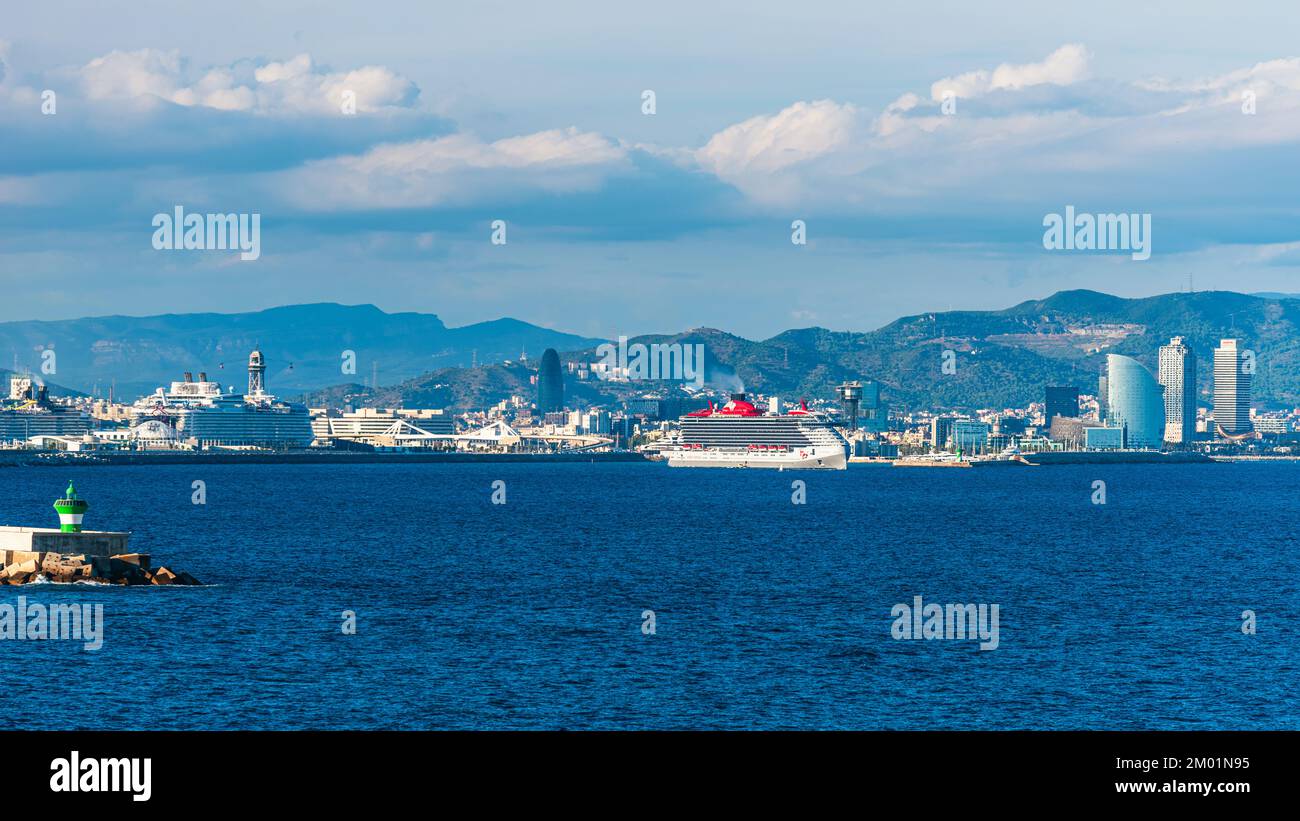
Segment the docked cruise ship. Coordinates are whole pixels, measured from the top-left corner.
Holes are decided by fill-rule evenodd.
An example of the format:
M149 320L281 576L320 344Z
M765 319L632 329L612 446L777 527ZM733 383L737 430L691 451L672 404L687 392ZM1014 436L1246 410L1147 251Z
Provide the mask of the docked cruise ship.
M49 398L45 386L36 383L30 375L12 374L10 380L10 388L7 400L0 397L0 443L17 442L27 442L38 436L82 436L91 431L93 424L87 413L70 405L56 403Z
M219 382L209 381L202 372L196 382L188 372L183 382L172 382L169 391L159 387L156 392L137 401L133 407L137 423L155 420L165 423L175 430L177 440L202 448L240 448L273 449L305 448L311 445L313 437L308 409L303 405L281 401L265 391L265 361L260 351L253 351L249 360L249 386L247 394L223 393Z
M767 414L747 401L743 393L732 395L731 400L721 407L710 406L680 418L680 435L675 445L662 451L671 467L760 467L786 469L846 469L848 444L825 416L809 411L805 405L784 414Z

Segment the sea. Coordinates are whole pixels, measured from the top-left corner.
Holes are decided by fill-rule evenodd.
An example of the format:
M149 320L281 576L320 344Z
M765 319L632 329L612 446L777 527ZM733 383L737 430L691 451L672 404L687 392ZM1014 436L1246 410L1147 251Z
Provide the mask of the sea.
M199 588L46 584L0 587L0 604L102 604L102 647L92 651L80 640L0 640L0 729L959 729L1298 729L1300 713L1300 463L1066 466L960 470L853 465L846 472L674 469L660 463L387 464L65 466L0 468L0 525L55 526L52 502L72 479L89 505L86 528L132 531L132 548L204 582ZM998 606L998 646L971 637L901 638L899 608L924 603Z

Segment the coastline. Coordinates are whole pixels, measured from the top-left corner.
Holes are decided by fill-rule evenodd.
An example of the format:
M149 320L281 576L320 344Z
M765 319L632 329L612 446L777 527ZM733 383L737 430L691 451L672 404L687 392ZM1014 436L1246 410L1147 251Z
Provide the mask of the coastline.
M389 463L409 464L442 463L484 464L493 463L651 463L661 460L636 452L535 453L397 452L330 451L239 452L219 451L169 451L68 453L44 451L0 451L0 467L58 467L79 466L221 464L356 464ZM977 460L961 463L965 467L1029 467L1092 464L1148 464L1152 465L1215 464L1246 462L1300 462L1300 456L1210 455L1199 453L1115 452L1093 452L1043 453L1029 455L1026 462L999 460ZM856 456L848 461L853 467L898 465L900 460Z
M0 467L44 467L136 465L231 464L309 464L424 463L562 463L639 462L648 461L643 455L633 452L580 453L570 454L476 453L396 453L347 451L307 452L300 451L243 453L212 451L109 452L56 454L22 451L0 451Z

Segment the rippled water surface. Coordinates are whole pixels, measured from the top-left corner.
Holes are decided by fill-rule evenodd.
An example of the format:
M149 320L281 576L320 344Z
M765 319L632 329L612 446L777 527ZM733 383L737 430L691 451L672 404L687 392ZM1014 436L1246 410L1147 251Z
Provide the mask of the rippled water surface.
M964 470L855 466L841 473L674 469L658 464L545 464L101 466L0 469L0 524L51 526L53 501L71 477L90 504L87 528L133 530L132 546L209 584L200 588L129 588L53 585L0 588L0 605L27 601L103 603L104 648L89 653L74 641L0 641L0 728L1300 728L1300 464L1084 466ZM891 608L918 595L933 603L998 603L1001 646L984 652L972 641L893 640ZM190 503L195 479L207 482L207 505ZM794 480L806 481L807 505L790 503ZM507 504L491 505L492 482L505 480ZM1258 634L1243 635L1241 613L1257 613ZM344 610L356 612L357 634L341 632ZM1107 504L1091 503L1097 479L1106 481ZM644 610L655 611L656 634L642 634Z

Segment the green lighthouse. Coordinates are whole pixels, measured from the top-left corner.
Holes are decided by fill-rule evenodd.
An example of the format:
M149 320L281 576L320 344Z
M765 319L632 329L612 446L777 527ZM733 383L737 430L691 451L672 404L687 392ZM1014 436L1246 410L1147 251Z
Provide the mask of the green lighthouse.
M88 506L87 502L78 498L72 482L70 481L64 498L57 499L53 505L59 515L61 525L60 530L67 533L80 533L82 529L82 522L84 514Z

